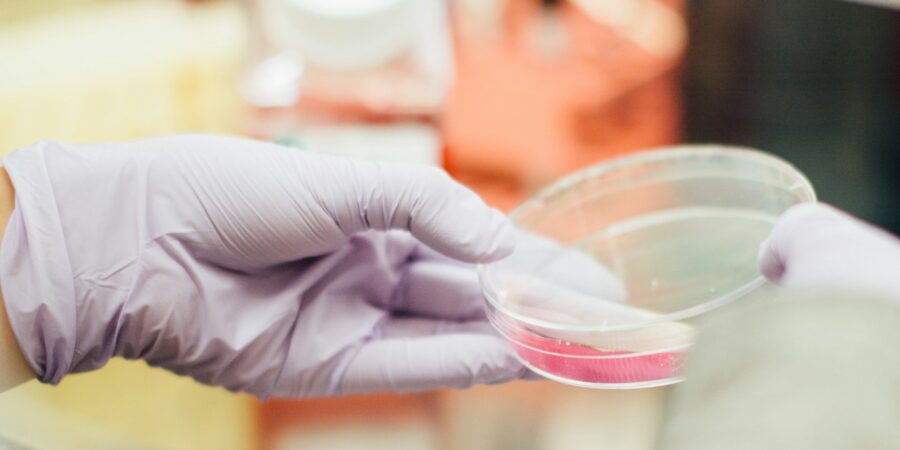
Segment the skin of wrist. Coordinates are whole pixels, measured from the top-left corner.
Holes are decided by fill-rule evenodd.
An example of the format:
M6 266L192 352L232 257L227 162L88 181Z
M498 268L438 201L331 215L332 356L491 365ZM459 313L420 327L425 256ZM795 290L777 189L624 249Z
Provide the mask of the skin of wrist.
M0 291L0 392L35 378L35 374L25 359L14 334L8 318L6 304L13 299L5 299ZM15 206L15 190L5 169L0 165L0 238L4 236L8 222Z

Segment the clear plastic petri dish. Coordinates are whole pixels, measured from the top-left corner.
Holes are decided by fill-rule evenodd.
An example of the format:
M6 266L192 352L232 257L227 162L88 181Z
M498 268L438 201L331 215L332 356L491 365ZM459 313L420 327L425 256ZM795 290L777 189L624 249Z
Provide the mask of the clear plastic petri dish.
M716 146L681 146L645 152L605 162L566 177L543 190L514 210L509 216L521 233L515 253L500 261L479 267L489 320L511 344L522 361L536 373L564 383L593 388L633 388L659 386L681 381L680 368L696 332L695 323L698 316L742 297L765 283L756 264L758 249L781 213L795 204L816 201L814 190L804 175L782 159L754 150Z

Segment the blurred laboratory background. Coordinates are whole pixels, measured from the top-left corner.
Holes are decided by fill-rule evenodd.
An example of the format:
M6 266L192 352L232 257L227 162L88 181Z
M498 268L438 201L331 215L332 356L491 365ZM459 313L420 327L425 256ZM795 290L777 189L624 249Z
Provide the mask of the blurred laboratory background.
M491 203L507 212L533 191L573 170L630 152L685 142L715 142L759 148L786 158L809 176L821 199L898 233L900 225L900 10L837 0L739 1L689 0L0 0L0 155L45 138L75 142L129 140L166 133L209 132L245 135L309 151L326 151L360 158L440 165ZM516 382L509 385L411 395L381 395L315 400L258 400L193 382L138 362L116 360L100 371L68 377L58 388L32 383L0 395L0 448L293 449L537 450L566 449L642 450L652 448L666 393L664 388L628 391L594 391L547 382Z

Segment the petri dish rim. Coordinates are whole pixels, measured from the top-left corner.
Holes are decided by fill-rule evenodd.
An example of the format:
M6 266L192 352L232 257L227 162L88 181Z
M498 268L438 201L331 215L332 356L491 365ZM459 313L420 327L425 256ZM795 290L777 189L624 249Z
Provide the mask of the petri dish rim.
M806 197L799 203L815 203L817 199L812 186L807 177L791 164L773 155L757 150L742 147L711 144L683 145L657 148L593 165L564 177L539 191L513 210L508 217L513 223L526 212L546 205L547 199L553 198L585 180L593 178L640 163L654 163L671 159L678 159L696 156L725 156L736 159L744 159L761 166L768 166L795 179L796 185ZM743 296L765 284L765 280L760 274L738 288L712 299L684 309L660 315L651 319L616 325L578 325L556 322L530 317L512 310L499 302L494 296L496 288L490 273L489 264L478 264L477 269L484 297L499 312L526 324L552 330L560 330L582 332L605 332L633 330L656 324L688 319L722 306Z
M560 376L539 368L523 358L520 358L521 362L531 371L547 379L555 381L560 383L578 387L601 390L631 390L660 387L676 384L684 381L684 377L669 377L646 381L634 382L612 383L607 382L603 383L577 380Z
M515 343L516 345L541 354L579 360L619 360L645 356L655 354L662 352L671 352L684 351L688 349L691 345L680 345L641 351L626 354L604 355L580 355L563 353L539 348L523 342L519 339L512 336L504 330L502 326L497 324L494 318L489 317L490 322L501 336L508 341Z

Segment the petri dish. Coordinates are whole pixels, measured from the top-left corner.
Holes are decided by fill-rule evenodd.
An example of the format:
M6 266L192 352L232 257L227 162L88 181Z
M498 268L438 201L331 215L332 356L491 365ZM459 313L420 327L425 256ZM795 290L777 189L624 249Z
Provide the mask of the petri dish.
M693 341L699 316L741 298L765 283L756 264L757 250L782 212L796 204L816 201L814 190L806 177L789 163L766 153L750 149L706 145L662 148L604 162L568 176L534 195L509 215L520 234L516 250L508 258L478 267L489 320L510 343L521 360L536 373L567 384L597 388L637 388L678 383L682 362Z

